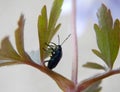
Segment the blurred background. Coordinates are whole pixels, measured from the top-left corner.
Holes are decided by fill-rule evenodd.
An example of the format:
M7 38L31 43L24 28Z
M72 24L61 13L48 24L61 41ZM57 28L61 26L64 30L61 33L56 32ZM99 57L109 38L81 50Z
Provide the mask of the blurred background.
M17 27L17 22L21 14L24 14L25 18L25 38L25 48L28 53L33 53L31 54L30 54L37 63L39 62L38 55L38 46L39 48L37 29L37 22L38 16L40 13L42 6L46 4L49 12L53 1L49 0L0 0L0 42L5 36L9 36L10 39L13 44L13 46L15 46L14 37L14 32ZM110 9L112 13L113 19L119 18L120 20L120 12L119 14L120 6L120 0L77 0L77 6L76 4L77 12L77 29L78 43L79 53L78 58L79 56L79 61L78 80L80 81L86 78L88 78L99 73L104 72L102 71L83 68L82 65L89 61L100 62L98 63L104 64L102 60L101 60L92 53L91 49L97 49L95 31L94 33L93 24L98 23L96 13L97 11L100 7L103 2ZM61 92L61 91L53 80L49 77L35 68L25 65L13 65L15 66L4 67L0 67L0 92ZM62 23L62 26L60 30L57 34L59 33L61 42L71 33L72 21L72 1L70 0L65 0L62 8L62 12L60 17L58 21ZM61 74L70 79L71 77L71 65L73 57L72 52L73 54L72 49L71 38L69 38L64 44L62 47L63 49L63 55L62 59L59 64L54 70L55 71ZM102 84L103 88L101 92L118 92L120 89L119 87L120 83L120 75L115 75L103 80ZM120 66L120 60L119 55L114 66L116 68ZM57 43L57 35L53 38L53 42Z

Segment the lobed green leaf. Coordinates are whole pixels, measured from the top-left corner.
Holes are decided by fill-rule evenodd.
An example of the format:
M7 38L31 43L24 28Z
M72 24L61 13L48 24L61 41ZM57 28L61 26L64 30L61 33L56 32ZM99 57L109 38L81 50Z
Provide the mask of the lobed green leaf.
M20 58L19 54L15 51L11 43L10 42L8 37L6 37L2 40L1 44L0 53L0 60L6 60L10 59L15 60L19 60Z
M27 61L32 61L28 54L25 52L24 48L24 44L23 40L24 40L23 36L24 24L24 17L22 14L18 22L18 27L15 32L15 39L17 50L17 51L14 49L10 41L9 42L9 38L7 37L4 38L1 43L0 54L0 61L1 59L0 63L0 66L11 65L15 64L19 64ZM6 62L2 62L3 60Z
M82 66L84 67L94 69L98 69L101 70L99 69L106 70L106 68L104 66L97 63L89 62L87 62L87 63Z
M15 39L17 50L20 56L22 57L20 58L26 61L29 60L27 61L31 60L27 53L25 52L24 45L24 31L23 33L24 29L24 21L25 23L24 17L25 16L21 15L19 20L18 23L18 27L15 32Z
M48 19L47 21L47 13L46 6L45 6L42 8L41 15L39 15L38 22L38 32L40 47L40 54L41 60L43 60L45 56L44 57L44 53L43 49L45 46L45 42L46 44L48 37L47 39L48 35L47 37L48 33L47 35L48 28L47 30L48 21L47 23Z
M108 9L107 8L103 3L102 5L99 10L98 9L97 15L99 22L99 28L100 26L101 30L106 31L110 31L112 29L113 25L113 21L111 13L112 12Z
M61 26L59 25L61 24L56 25L57 23L57 21L59 17L61 12L61 8L63 3L63 0L54 0L54 1L50 14L49 23L48 28L50 36L49 34L49 38L50 42L52 38L56 32L57 31L58 31L58 28L60 27L57 27L57 30L55 30L57 25L58 26Z
M46 43L50 44L48 43L51 42L52 39L55 34L59 29L61 25L62 24L58 24L57 26L57 21L59 17L61 12L61 8L62 6L63 0L54 0L54 2L52 8L50 12L50 16L48 20L47 13L47 11L46 6L43 7L41 13L41 15L39 15L38 20L38 33L39 37L40 49L40 57L42 62L48 55L49 54L46 54L44 50L43 51L43 47L45 49L47 49L47 46L44 44Z
M98 47L100 50L100 52L96 51L94 53L102 59L104 60L104 61L111 70L113 66L113 65L118 54L119 48L119 41L120 43L119 39L120 25L119 27L120 23L119 20L116 20L113 26L113 21L110 10L107 9L105 5L102 5L97 14L99 22L98 26L96 23L94 26L94 27L96 34L97 41Z
M105 61L105 59L103 55L97 50L96 49L92 49L92 52L104 61Z

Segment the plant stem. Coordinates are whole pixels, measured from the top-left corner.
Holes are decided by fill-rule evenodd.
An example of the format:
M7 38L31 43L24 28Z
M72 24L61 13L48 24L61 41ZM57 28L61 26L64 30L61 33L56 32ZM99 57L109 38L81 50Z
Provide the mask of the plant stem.
M97 76L84 80L86 81L81 81L83 82L79 84L77 88L78 91L76 92L82 91L89 86L96 82L108 77L112 75L119 74L120 74L120 69L115 69L117 70L112 70L108 72L106 72L102 74L98 74Z
M30 61L26 61L25 64L29 65L43 72L53 79L58 85L61 89L62 90L65 92L72 92L76 92L74 91L75 87L75 86L72 81L61 75L53 71L52 71L43 65L39 65L34 62ZM71 90L72 90L73 91L71 91Z
M72 0L72 19L73 27L72 25L73 29L72 32L73 36L72 34L73 40L73 46L74 44L73 49L74 55L73 53L74 57L73 55L72 69L72 80L76 86L77 82L78 72L78 49L77 40L76 27L76 0Z

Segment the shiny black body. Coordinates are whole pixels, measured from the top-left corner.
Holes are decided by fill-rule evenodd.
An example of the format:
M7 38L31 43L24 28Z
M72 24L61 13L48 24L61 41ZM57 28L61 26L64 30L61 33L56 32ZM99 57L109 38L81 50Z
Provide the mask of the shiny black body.
M54 51L51 52L52 55L50 56L50 60L45 61L49 63L48 64L47 67L52 70L52 69L56 67L60 60L62 56L62 49L61 45L56 45L56 46L55 50L54 48L50 48Z

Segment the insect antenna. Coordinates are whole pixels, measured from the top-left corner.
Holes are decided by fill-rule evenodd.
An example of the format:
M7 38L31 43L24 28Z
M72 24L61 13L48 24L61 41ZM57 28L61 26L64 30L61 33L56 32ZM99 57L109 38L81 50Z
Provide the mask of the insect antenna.
M60 36L58 34L58 45L60 45Z
M70 33L67 38L61 43L61 47L65 41L72 35ZM59 39L60 39L60 38L59 37Z

